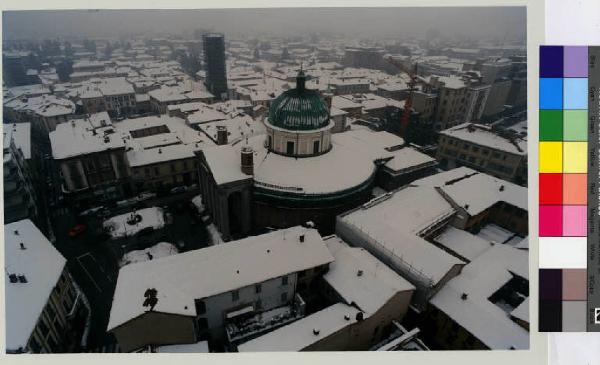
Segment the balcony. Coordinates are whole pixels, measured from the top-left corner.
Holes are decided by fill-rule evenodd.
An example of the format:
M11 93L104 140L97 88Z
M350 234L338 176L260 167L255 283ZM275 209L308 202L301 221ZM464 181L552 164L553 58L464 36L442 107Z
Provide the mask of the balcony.
M293 303L286 306L275 308L271 310L256 314L252 316L237 320L233 319L226 324L226 333L229 344L238 344L259 336L302 318L304 315L305 301L296 293Z

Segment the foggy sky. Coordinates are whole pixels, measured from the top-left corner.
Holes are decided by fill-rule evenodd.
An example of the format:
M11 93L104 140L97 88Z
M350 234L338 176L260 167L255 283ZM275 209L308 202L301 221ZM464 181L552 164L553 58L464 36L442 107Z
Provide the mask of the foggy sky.
M250 35L305 35L309 33L330 33L360 37L390 37L423 36L428 29L435 28L447 36L461 35L478 39L494 36L500 39L524 41L526 32L526 7L449 7L443 8L323 8L267 9L145 10L48 11L3 11L3 39L74 37L116 37L120 35L135 33L150 37L159 33L170 33L175 34L200 28L207 28L224 33L229 36Z

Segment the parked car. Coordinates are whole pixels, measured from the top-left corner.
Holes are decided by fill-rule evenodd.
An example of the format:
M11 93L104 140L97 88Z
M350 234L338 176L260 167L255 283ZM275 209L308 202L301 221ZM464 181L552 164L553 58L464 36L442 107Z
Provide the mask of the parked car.
M85 210L80 213L80 216L84 216L88 215L93 214L102 210L105 209L103 206L98 206L100 207L96 207Z
M175 194L182 193L186 191L186 187L184 186L179 186L171 189L170 192L171 194Z
M75 237L81 234L86 231L86 226L82 224L79 224L73 227L68 231L68 235L71 237Z
M155 193L147 192L143 192L139 194L134 198L138 201L142 201L156 197L156 195Z

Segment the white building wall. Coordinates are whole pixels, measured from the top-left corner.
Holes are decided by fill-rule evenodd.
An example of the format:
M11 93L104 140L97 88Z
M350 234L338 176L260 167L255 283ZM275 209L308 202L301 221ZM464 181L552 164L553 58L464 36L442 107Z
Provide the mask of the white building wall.
M253 305L257 311L257 302L261 301L261 306L260 310L269 310L287 304L292 301L296 290L297 277L297 273L292 273L288 275L288 284L282 285L282 277L275 278L261 283L261 292L257 294L255 284L238 289L239 299L234 301L232 295L231 291L213 296L205 299L206 313L200 316L206 318L212 333L218 333L222 331L226 314L236 309L242 308L248 305ZM282 302L282 294L286 292L286 301Z

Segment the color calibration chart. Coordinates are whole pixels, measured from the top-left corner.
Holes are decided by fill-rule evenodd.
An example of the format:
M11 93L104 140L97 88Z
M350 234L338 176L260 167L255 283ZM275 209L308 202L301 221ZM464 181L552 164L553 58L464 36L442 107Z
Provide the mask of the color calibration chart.
M600 81L600 47L574 46L541 46L540 50L539 109L539 237L540 266L539 277L539 328L541 332L600 331L600 263L598 257L600 242L598 231L598 146L598 91Z

